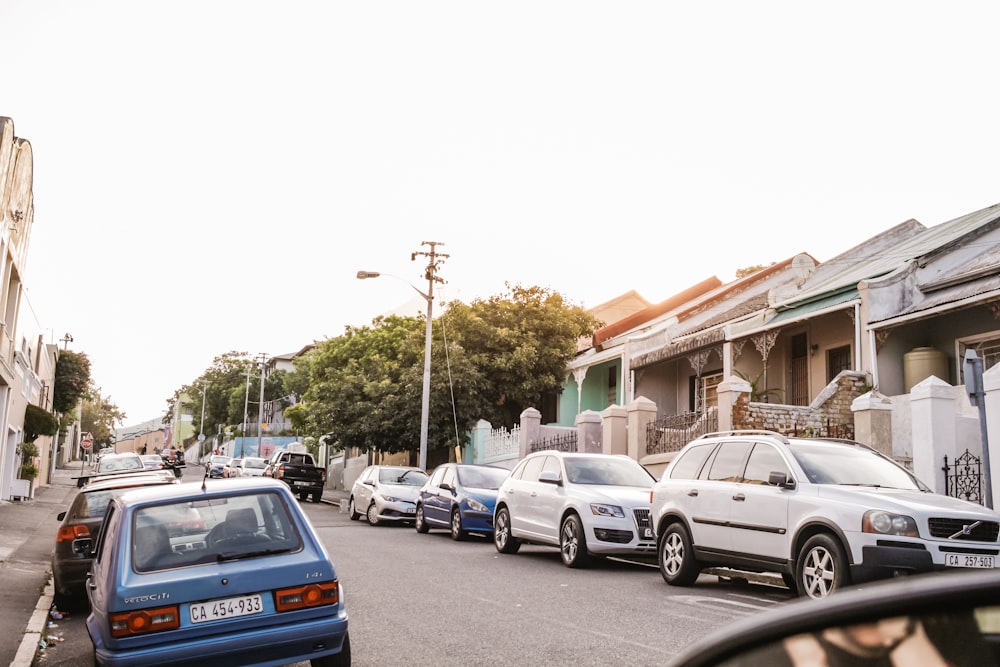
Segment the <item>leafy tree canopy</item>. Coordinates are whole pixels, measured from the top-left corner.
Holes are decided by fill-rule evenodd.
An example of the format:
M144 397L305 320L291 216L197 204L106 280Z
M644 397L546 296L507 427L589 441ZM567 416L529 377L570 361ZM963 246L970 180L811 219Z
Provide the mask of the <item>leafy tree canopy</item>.
M112 445L111 436L116 424L121 425L127 417L111 400L110 396L103 396L100 388L95 386L91 383L81 401L81 428L83 432L89 433L93 436L95 448L99 450L101 446Z
M91 375L91 362L85 354L66 350L62 350L59 355L56 365L53 392L53 408L56 412L65 414L73 410L86 392L89 386Z

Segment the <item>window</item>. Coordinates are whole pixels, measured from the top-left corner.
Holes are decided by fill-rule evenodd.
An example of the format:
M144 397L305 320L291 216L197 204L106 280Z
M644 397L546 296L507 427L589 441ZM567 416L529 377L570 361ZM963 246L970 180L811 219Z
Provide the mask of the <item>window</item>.
M994 331L983 335L958 340L956 359L959 373L960 383L964 381L964 361L966 350L973 349L982 361L983 372L995 366L1000 364L1000 332Z
M685 452L679 455L680 457L671 469L670 479L696 479L701 468L704 462L715 446L711 444L706 445L694 446L690 448Z
M751 453L743 477L744 483L767 485L771 472L782 472L788 475L788 470L780 454L770 445L757 443Z
M706 373L699 377L695 376L691 376L689 387L692 391L690 405L690 409L695 412L701 413L708 408L718 406L718 401L716 388L722 382L723 376L721 370L718 371Z
M850 345L840 347L827 350L827 383L831 382L841 371L850 370L851 366L851 354Z
M618 370L616 365L612 365L608 369L607 396L607 405L613 405L617 404L617 392Z
M715 458L711 465L708 479L718 481L726 481L735 482L741 480L743 473L743 465L750 446L749 442L735 441L731 442L725 442L721 445Z

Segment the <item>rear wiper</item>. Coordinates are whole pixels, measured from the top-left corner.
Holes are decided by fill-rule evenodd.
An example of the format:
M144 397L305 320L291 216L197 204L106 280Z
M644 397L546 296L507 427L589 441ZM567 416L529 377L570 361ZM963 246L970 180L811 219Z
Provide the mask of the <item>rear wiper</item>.
M290 552L292 548L276 548L245 552L224 552L217 555L217 561L222 562L263 556L272 555Z

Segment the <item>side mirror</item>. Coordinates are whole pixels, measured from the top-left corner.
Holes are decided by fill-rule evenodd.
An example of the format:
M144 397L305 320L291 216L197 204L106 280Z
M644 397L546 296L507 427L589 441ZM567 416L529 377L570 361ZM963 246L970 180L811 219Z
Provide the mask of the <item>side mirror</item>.
M454 493L455 489L454 488L451 484L447 483L441 483L439 486L441 489L449 491Z
M790 489L794 489L796 486L794 479L790 480L787 477L786 472L770 471L768 481L770 485Z
M67 511L63 511L59 513L58 513L56 519L61 522L65 517L67 513Z
M553 484L558 486L562 485L562 481L559 475L552 471L542 471L539 475L539 480L540 482Z
M373 487L375 486L375 484L373 480L366 480L362 483L365 485Z

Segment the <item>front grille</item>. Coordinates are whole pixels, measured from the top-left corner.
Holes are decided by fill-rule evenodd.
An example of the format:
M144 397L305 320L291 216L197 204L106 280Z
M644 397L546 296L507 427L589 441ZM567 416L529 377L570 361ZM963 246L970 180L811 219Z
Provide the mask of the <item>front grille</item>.
M651 527L650 518L650 509L646 508L633 509L633 511L635 522L639 535L644 535L644 529Z
M979 521L972 519L950 518L930 518L929 523L930 535L937 538L984 542L996 542L1000 531L1000 523L993 521Z

